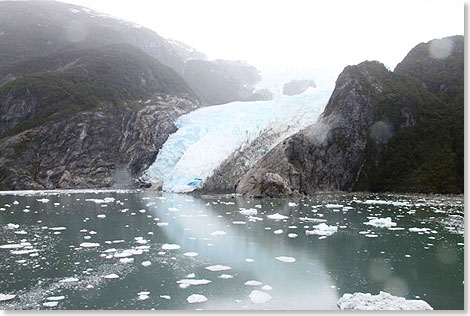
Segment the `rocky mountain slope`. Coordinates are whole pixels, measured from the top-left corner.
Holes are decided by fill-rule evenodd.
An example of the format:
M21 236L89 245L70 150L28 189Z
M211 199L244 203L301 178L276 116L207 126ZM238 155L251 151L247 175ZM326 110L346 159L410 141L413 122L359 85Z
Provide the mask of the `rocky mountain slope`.
M464 36L455 36L420 44L415 47L397 67L393 73L378 62L367 62L345 68L338 78L335 89L318 123L292 136L274 148L246 173L237 186L237 192L257 196L282 196L294 194L310 194L320 191L355 191L360 190L377 191L463 193L463 144L464 130L463 126L464 108L463 96L464 60Z
M120 168L135 176L152 162L170 133L176 130L174 123L177 117L198 107L198 103L191 89L177 73L141 51L127 45L113 45L84 51L78 61L58 71L30 74L4 84L0 88L0 189L20 189L104 187L113 185L113 172Z

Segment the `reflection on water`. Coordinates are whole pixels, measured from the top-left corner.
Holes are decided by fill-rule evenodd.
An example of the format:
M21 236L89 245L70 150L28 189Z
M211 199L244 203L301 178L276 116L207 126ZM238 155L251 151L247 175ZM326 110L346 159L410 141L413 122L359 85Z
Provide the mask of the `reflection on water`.
M455 223L463 222L463 198L447 197L383 196L351 194L321 194L311 198L286 200L276 199L256 200L217 196L199 197L166 193L130 191L64 192L56 193L0 194L0 264L0 294L16 295L15 299L0 301L1 309L198 309L335 309L338 298L345 293L385 291L411 299L419 297L439 309L463 309L463 236L455 227ZM388 217L396 224L388 227L369 226L363 223ZM204 302L190 303L193 293L205 298ZM336 227L338 232L326 233L320 227ZM275 219L267 217L276 213L281 214ZM318 232L312 235L305 231ZM216 268L225 265L225 270Z

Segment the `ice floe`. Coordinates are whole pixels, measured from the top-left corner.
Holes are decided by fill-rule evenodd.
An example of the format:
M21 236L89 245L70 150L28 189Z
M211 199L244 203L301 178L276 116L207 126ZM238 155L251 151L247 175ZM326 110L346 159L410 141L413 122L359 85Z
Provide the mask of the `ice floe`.
M162 247L163 250L176 250L181 248L181 246L177 244L163 244Z
M16 296L17 295L9 294L0 294L0 301L5 301L14 299Z
M276 213L274 214L266 216L270 219L279 220L287 219L288 217L289 216L285 216L278 213Z
M211 283L211 281L210 280L202 279L196 279L191 278L187 279L183 279L176 282L181 285L181 284L190 285L205 285Z
M189 303L199 303L204 302L208 300L204 295L198 294L193 294L187 297L188 304Z
M383 228L389 228L393 227L397 225L397 223L392 221L391 217L381 218L373 217L372 216L368 222L364 222L365 225L369 225L374 227Z
M259 286L263 284L262 282L254 280L249 280L250 281L246 281L244 284L244 285L249 286Z
M119 275L113 273L111 274L110 274L103 276L103 278L108 279L115 279L119 278Z
M256 209L252 208L249 209L241 208L240 207L239 212L243 215L250 216L257 215L258 211Z
M145 267L152 265L151 264L151 262L149 261L144 261L140 264Z
M207 270L215 272L220 271L232 270L231 269L231 267L222 265L212 265L214 266L210 266L206 267Z
M324 223L321 223L321 224L313 226L312 225L313 230L307 230L305 231L306 235L315 235L326 236L330 236L337 232L338 228L336 226L328 225Z
M293 263L297 260L295 258L286 256L279 256L275 258L277 260L288 263Z
M232 275L226 274L222 274L218 276L218 278L223 279L232 279L233 277Z
M250 300L254 303L256 304L260 304L265 303L272 299L271 295L270 295L267 293L257 290L253 290L249 295Z
M80 246L81 247L85 248L98 247L101 245L99 243L83 242L85 243L81 243Z
M210 234L212 236L222 236L228 234L224 231L215 231Z
M426 302L422 300L406 300L406 298L394 296L386 292L381 292L377 295L373 295L370 293L362 293L358 292L353 294L346 293L338 300L337 305L341 310L432 310L433 308Z

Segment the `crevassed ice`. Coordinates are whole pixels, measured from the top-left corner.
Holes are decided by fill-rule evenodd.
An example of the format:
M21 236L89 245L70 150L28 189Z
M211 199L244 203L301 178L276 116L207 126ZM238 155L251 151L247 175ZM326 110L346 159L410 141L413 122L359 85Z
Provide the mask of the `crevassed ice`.
M228 157L238 149L254 140L264 132L273 133L279 133L278 142L287 137L315 122L323 110L332 92L332 87L320 90L315 89L296 96L282 96L270 101L236 102L202 108L182 116L176 121L177 131L168 138L148 172L149 179L153 182L162 182L164 191L181 192L188 192L202 186L205 179Z

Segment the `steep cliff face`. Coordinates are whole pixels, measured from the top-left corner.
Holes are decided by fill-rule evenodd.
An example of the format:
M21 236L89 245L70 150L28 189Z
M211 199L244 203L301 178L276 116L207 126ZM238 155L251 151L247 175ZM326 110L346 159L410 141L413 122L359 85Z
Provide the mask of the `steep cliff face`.
M367 62L345 68L338 78L335 89L319 122L285 140L266 155L242 178L237 188L238 193L259 196L280 196L298 193L309 194L320 191L355 190L433 192L463 192L463 125L459 125L463 117L463 89L463 37L451 37L443 40L453 42L446 58L430 57L432 42L418 45L393 73L377 62ZM436 71L449 69L450 75L438 75L429 69L426 63L437 64ZM423 72L416 68L410 56L421 61ZM444 92L457 91L452 98Z
M15 135L0 139L0 189L89 188L112 186L116 179L115 174L120 168L135 177L153 162L159 150L170 134L177 130L174 123L178 116L195 109L197 105L190 100L168 95L155 94L150 99L126 103L125 106L104 102L92 110L82 111L26 130Z

